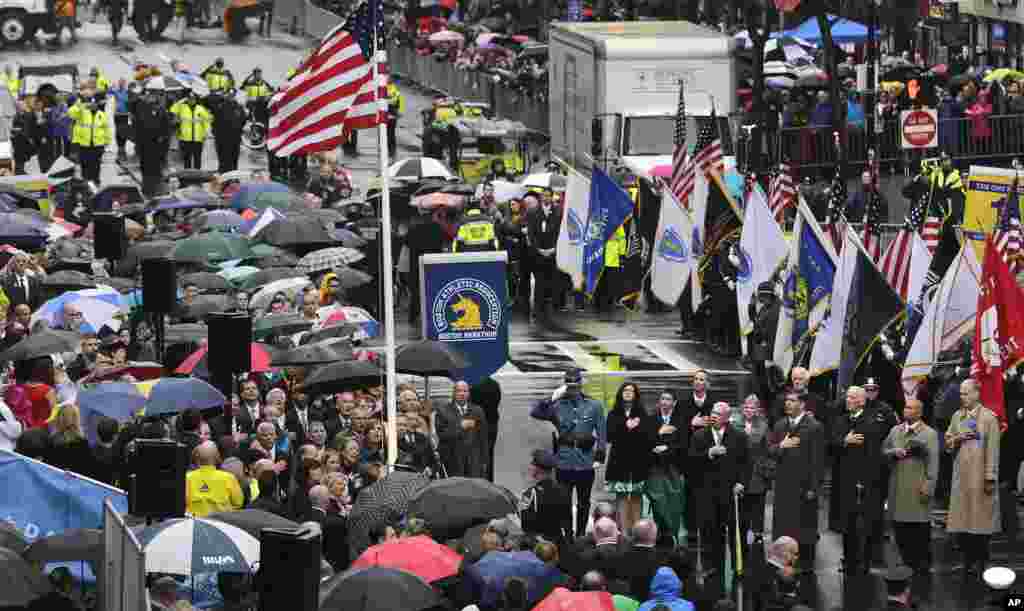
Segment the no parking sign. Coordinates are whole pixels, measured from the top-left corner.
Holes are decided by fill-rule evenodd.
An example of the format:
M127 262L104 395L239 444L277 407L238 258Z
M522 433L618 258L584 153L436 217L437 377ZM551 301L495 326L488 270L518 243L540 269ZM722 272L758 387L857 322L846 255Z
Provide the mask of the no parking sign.
M902 149L921 149L937 147L938 124L937 113L934 108L923 108L901 112L901 123Z

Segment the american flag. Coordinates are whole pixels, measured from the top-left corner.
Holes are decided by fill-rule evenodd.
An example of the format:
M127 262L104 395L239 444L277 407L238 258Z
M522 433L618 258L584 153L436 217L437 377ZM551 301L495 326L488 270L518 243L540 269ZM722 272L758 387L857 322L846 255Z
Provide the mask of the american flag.
M722 150L722 143L718 133L717 126L718 119L714 111L709 118L700 122L694 155L694 162L706 175L713 171L720 175L724 174L724 160Z
M934 254L939 244L944 221L942 214L932 197L928 195L928 207L921 234L923 240L928 248L930 253Z
M922 227L929 196L925 193L913 203L903 226L893 241L889 244L881 261L881 269L891 287L898 293L905 302L909 299L910 266L914 235Z
M826 234L831 240L837 253L841 251L843 242L843 235L845 231L845 224L843 220L843 212L847 203L848 193L846 184L838 169L831 185L826 220L825 224L822 228Z
M881 197L877 191L872 190L868 197L868 204L865 212L864 225L861 238L866 251L871 257L873 261L878 262L881 252L881 234L880 230L881 214Z
M1002 256L1003 260L1007 263L1011 273L1017 273L1022 255L1022 235L1018 191L1018 181L1015 179L1011 187L1011 191L1001 208L999 221L993 234L993 243Z
M786 208L794 205L796 200L796 186L790 165L782 162L773 173L769 188L769 206L776 220L781 224Z
M674 147L673 153L672 174L670 187L677 200L685 206L688 205L689 196L693 189L693 172L687 161L686 140L687 133L686 122L685 95L685 83L680 79L680 89L675 124Z
M383 0L371 0L362 4L345 23L333 29L327 34L283 90L271 99L268 148L278 156L301 155L334 150L346 140L349 130L373 127L386 120L387 103L385 70L380 65L375 83L373 70L374 36L380 36L383 13Z

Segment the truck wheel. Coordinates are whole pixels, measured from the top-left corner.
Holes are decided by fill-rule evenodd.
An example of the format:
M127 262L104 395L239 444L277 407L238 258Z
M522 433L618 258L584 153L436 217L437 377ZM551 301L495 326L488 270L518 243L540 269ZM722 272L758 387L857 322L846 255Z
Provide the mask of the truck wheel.
M26 22L26 14L20 11L7 11L0 14L0 43L5 45L14 46L23 44L28 40L30 33L30 29Z

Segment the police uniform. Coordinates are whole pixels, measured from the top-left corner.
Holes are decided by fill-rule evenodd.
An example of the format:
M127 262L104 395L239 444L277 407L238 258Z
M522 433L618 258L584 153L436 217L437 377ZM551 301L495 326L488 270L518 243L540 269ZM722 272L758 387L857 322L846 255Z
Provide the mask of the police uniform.
M200 75L206 82L211 92L226 92L235 88L235 82L233 76L230 71L223 68L222 62L215 62L216 63L206 68ZM216 64L221 63L220 67Z
M560 544L571 540L572 528L572 514L571 497L568 489L551 477L546 477L525 490L520 498L519 505L522 528L524 532L539 534L549 541ZM532 464L548 473L556 467L558 461L552 452L545 450L538 450L533 453Z
M68 111L68 115L74 122L72 130L72 141L78 148L83 179L98 183L100 178L100 167L104 149L110 142L111 138L107 115L100 107L100 102L95 101L87 105L80 99Z
M203 147L208 133L212 125L212 115L209 110L194 98L186 98L175 103L170 109L170 113L178 118L178 138L182 150L184 169L201 169Z
M457 233L452 245L452 252L478 252L499 250L499 245L493 219L484 213L478 208L470 208L465 214L460 222Z
M405 100L403 96L396 85L390 82L387 86L388 104L387 130L389 153L393 158L395 156L397 147L397 124L398 120L405 112Z
M170 113L159 100L147 95L129 102L134 130L134 140L139 161L143 184L142 189L146 195L155 195L163 178L163 169L169 144L172 126Z
M242 89L246 96L246 105L250 110L255 120L266 125L268 121L268 101L273 93L273 89L261 76L257 76L254 72L242 84Z

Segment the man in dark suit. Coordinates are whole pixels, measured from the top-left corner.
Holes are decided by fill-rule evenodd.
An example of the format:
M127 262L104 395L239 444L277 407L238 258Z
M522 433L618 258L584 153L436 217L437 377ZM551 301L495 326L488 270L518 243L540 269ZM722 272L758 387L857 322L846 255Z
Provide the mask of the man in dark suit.
M488 472L488 479L493 482L494 480L495 449L498 433L499 417L499 409L502 397L501 385L491 377L487 377L472 386L470 392L470 402L481 406L487 419L488 427L488 443L489 449Z
M790 374L791 384L790 390L804 394L806 411L814 415L816 420L826 428L824 432L828 432L828 424L835 410L829 406L821 395L808 389L811 377L809 371L802 367L793 367ZM772 426L780 419L786 416L785 404L787 391L783 390L775 399L767 415Z
M566 543L571 539L573 525L572 520L572 504L569 491L554 478L554 470L557 466L557 458L549 450L535 450L528 468L530 478L535 481L534 485L524 491L519 504L522 526L525 532L539 534L559 545Z
M731 552L735 566L735 497L742 494L750 478L751 469L746 433L728 425L732 409L726 402L718 402L713 407L708 426L696 431L691 440L689 453L694 466L692 483L697 492L697 512L703 543L707 547L710 566L718 571L719 585L724 589L725 556L727 547Z
M292 442L300 446L306 443L310 423L315 420L323 421L324 416L319 409L311 406L306 395L302 393L294 396L290 406L285 414L285 428Z
M688 438L708 425L713 405L719 398L714 396L710 388L710 376L706 370L698 369L693 376L693 389L691 393L680 400L677 409L681 411L689 430ZM691 544L696 544L696 533L699 526L696 520L697 501L695 496L696 488L688 484L685 488L686 508L693 508L686 511L684 517L689 540ZM684 471L687 481L697 473L691 473L693 466L688 455L684 454L686 462Z
M435 424L439 441L439 450L449 476L474 477L482 478L486 476L489 452L488 448L487 421L483 411L479 406L469 403L469 385L464 381L458 381L454 386L452 402L438 410Z
M619 531L615 521L610 518L601 518L594 523L593 528L594 546L582 552L579 558L578 574L572 575L578 578L587 572L596 570L601 572L610 580L618 579L624 553Z
M547 315L547 308L552 307L555 297L555 292L560 283L559 274L555 261L555 252L562 219L562 210L551 202L550 197L543 197L540 205L529 213L527 220L527 231L532 271L536 280L534 289L533 312L534 317ZM528 282L528 278L523 279Z
M630 596L639 601L645 601L650 598L649 591L651 580L660 566L669 565L670 555L666 549L659 549L656 545L658 537L658 528L654 521L649 519L641 519L634 524L632 531L632 545L623 553L617 576L628 584Z
M14 257L12 265L12 272L0 285L9 300L11 309L22 304L26 304L34 311L43 301L42 288L39 279L28 273L30 262L28 255L19 254Z

